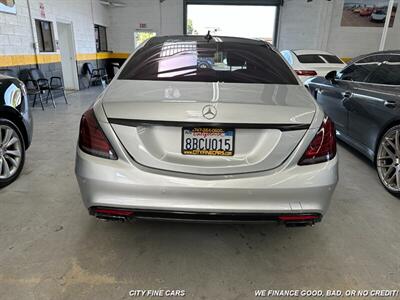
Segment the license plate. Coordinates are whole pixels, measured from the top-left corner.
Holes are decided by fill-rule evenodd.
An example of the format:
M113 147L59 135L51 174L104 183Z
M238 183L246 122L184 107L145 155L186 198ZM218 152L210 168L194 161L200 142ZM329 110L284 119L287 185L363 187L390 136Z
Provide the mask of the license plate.
M233 156L234 154L235 130L233 129L218 128L202 127L196 127L194 128L182 128L182 145L181 149L183 155L197 155L220 156Z

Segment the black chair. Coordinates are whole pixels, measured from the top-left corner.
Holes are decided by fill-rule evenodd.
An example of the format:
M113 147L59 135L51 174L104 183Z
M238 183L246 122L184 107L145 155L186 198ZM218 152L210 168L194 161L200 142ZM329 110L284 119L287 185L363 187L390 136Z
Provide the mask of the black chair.
M39 96L39 100L43 111L44 109L42 94L42 91L39 85L34 83L34 81L29 79L25 79L24 81L26 86L28 96L34 96L33 103L33 107L34 107L36 102L37 96Z
M121 67L121 65L119 63L115 62L111 64L112 69L113 73L113 77L116 75Z
M100 82L104 79L107 83L108 81L108 76L106 71L105 68L93 68L93 65L90 63L85 63L83 66L83 70L85 74L89 75L88 89L90 87L92 83L96 82Z
M31 90L30 92L35 95L33 106L35 106L36 101L36 97L38 94L43 109L41 93L47 91L46 104L50 96L51 98L54 109L56 106L52 92L57 90L61 91L64 97L66 105L68 102L66 96L65 91L61 77L54 76L50 78L50 81L46 78L40 69L28 69L28 78L25 80L27 84L27 90Z

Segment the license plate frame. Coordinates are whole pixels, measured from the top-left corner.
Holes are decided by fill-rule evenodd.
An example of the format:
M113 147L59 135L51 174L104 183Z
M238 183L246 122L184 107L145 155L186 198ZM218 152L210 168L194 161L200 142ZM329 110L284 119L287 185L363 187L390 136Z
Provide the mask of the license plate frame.
M206 126L202 127L196 126L198 127L182 127L181 136L181 152L183 155L202 156L212 156L216 157L220 156L225 157L229 157L234 156L235 150L235 134L236 136L235 128L211 127ZM184 131L192 131L192 139L193 137L193 131L199 135L199 139L204 139L207 134L216 136L207 140L217 140L216 144L220 143L217 135L221 135L223 132L223 136L219 139L224 139L222 143L226 147L226 142L224 141L231 140L231 146L227 151L224 147L224 150L219 147L218 146L218 150L208 149L186 149L185 145L185 141L188 133ZM198 143L200 147L200 142L198 139ZM200 135L203 134L203 137Z

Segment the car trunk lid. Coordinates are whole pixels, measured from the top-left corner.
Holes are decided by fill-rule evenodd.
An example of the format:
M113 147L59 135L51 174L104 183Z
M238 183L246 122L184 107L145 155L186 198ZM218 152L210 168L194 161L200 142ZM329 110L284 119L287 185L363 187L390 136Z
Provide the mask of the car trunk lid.
M133 159L138 163L148 167L177 172L197 174L212 174L216 175L244 173L274 169L284 162L302 139L313 118L315 111L315 104L305 88L299 85L280 85L186 82L115 80L103 98L103 106L108 119L120 141ZM234 156L194 155L184 155L182 146L185 133L182 128L190 129L197 128L217 128L234 134ZM215 113L210 120L204 116L210 106Z

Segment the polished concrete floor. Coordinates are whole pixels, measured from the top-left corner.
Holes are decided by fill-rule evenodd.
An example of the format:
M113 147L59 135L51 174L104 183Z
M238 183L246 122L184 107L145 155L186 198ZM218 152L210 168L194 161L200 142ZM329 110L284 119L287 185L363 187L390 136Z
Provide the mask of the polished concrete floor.
M380 184L371 164L358 154L342 144L339 145L340 168L340 181L335 192L329 212L322 223L314 227L300 228L287 228L273 224L250 225L183 224L179 223L139 222L132 224L111 223L99 221L88 215L82 204L74 173L74 157L80 116L93 101L100 90L93 88L69 96L70 105L65 105L59 97L57 109L48 106L44 112L37 108L33 110L35 123L33 143L27 154L26 166L20 178L12 185L0 191L0 299L130 299L128 292L133 289L186 289L186 299L254 299L254 289L400 289L400 200L388 194Z

